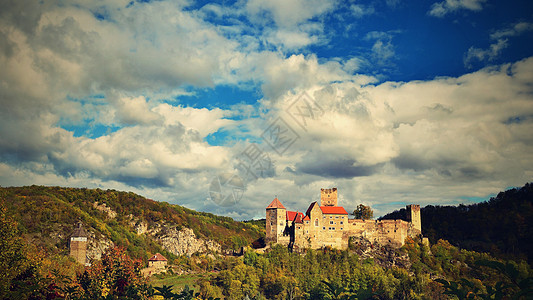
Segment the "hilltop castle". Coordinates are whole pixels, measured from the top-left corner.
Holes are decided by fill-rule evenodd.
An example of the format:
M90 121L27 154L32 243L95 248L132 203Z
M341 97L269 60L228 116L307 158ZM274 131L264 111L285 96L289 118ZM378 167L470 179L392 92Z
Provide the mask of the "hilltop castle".
M316 249L327 246L339 249L347 249L349 237L363 237L374 243L389 244L395 247L402 246L406 237L413 237L421 235L420 205L407 205L408 221L400 220L373 220L349 219L348 214L344 208L338 205L337 188L321 189L321 196L320 205L316 202L311 203L305 214L295 211L288 211L276 197L266 208L266 242L283 244L295 249L302 248L311 248Z

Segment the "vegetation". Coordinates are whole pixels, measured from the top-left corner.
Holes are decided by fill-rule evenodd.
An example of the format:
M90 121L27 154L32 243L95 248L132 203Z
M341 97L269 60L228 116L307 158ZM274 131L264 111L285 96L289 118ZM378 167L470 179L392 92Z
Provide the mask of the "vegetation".
M263 255L249 249L241 257L208 255L182 256L172 260L186 275L176 276L170 267L167 275L158 275L149 281L141 275L141 269L145 264L139 255L159 246L154 242L135 234L129 222L134 218L155 222L153 218L183 226L194 220L207 220L213 215L193 212L178 206L157 203L132 194L113 191L34 187L1 189L0 206L0 299L410 299L533 299L533 272L525 260L498 259L489 254L460 249L442 238L429 245L418 239L407 238L403 247L396 250L381 248L386 258L391 252L408 263L387 264L381 259L358 256L361 245L354 244L344 251L330 249L308 250L303 253L290 253L286 247L276 244ZM112 238L119 247L110 248L89 267L80 266L61 249L63 241L55 241L53 237L72 224L81 218L95 232ZM253 221L242 224L214 216L210 224L228 229L235 228L233 239L236 244L249 244L247 234L237 235L262 224L265 220ZM94 208L92 198L101 195L115 200L97 200L118 212L115 218L106 217L106 213ZM147 211L128 205L130 199L136 199ZM38 243L27 243L28 237L40 237L46 241ZM494 201L509 201L504 196L508 191ZM34 214L37 221L28 218L26 214ZM206 236L202 231L194 231L197 235ZM221 226L222 222L226 222L227 227ZM216 232L208 237L216 237Z
M22 235L50 255L59 254L65 255L68 248L68 238L77 222L81 220L90 232L94 232L97 238L103 236L113 241L115 245L124 247L130 256L146 260L151 254L159 252L170 258L176 257L165 251L150 236L136 234L133 224L145 221L150 226L160 222L179 228L186 227L191 228L198 237L217 241L224 247L230 249L239 249L264 235L264 226L260 227L252 222L247 223L237 222L230 218L217 216L209 213L197 212L178 205L154 201L132 193L111 190L34 186L0 188L0 198L8 214L18 221L18 228ZM106 206L116 213L116 217L110 218L108 213L97 208L94 204Z
M480 252L488 252L497 257L511 259L525 259L533 264L533 235L530 234L533 227L533 185L529 183L521 188L514 188L500 193L488 201L470 205L448 206L427 206L421 209L421 218L424 237L428 237L433 244L440 239L444 239L459 247ZM407 212L403 209L384 216L383 219L405 219Z
M373 219L373 210L369 207L371 206L366 206L362 204L359 204L356 209L352 212L352 215L354 215L356 219L370 220Z

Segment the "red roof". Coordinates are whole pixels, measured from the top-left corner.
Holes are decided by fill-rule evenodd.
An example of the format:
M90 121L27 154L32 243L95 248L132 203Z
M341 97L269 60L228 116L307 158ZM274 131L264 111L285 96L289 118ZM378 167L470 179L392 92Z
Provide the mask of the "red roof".
M280 208L285 209L285 208L278 199L279 198L275 198L267 207L267 209L272 208Z
M303 221L303 217L304 217L303 213L294 211L287 211L286 214L286 220L290 221L294 221L297 223L302 223Z
M348 214L344 208L339 206L320 206L320 210L321 209L323 214L341 214L348 215Z
M305 216L303 219L303 221L309 221L310 220L309 216Z
M295 219L295 223L303 223L303 219L304 217L303 213L299 212L298 213Z
M167 261L167 259L159 253L157 253L151 257L148 261Z
M293 211L286 211L286 220L291 221L293 221L298 213L299 212Z

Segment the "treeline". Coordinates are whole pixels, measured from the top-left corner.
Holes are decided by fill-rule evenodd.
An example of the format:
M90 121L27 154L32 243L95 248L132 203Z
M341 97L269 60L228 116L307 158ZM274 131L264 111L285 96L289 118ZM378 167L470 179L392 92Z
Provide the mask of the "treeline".
M533 262L533 210L533 186L530 182L520 188L513 188L499 194L488 201L470 205L448 206L427 206L421 209L421 216L423 235L428 238L434 243L440 239L444 239L461 248L482 252L489 252L497 257L519 259L526 259L529 263ZM403 209L386 215L381 219L405 219L406 211Z
M52 254L57 253L66 254L68 247L68 238L77 222L82 221L88 229L96 234L96 238L104 236L113 241L116 245L124 247L132 257L146 259L150 253L160 252L170 257L174 257L170 253L166 252L152 239L145 235L138 235L130 223L134 221L145 221L149 226L159 222L175 226L179 229L183 227L191 228L197 237L218 241L224 248L235 249L247 245L264 235L264 226L260 227L252 223L237 222L228 217L217 216L209 213L197 212L178 205L150 200L131 192L122 192L114 190L34 186L0 188L0 204L4 205L8 214L18 221L19 232L34 243ZM95 208L94 203L100 205L104 204L116 213L115 218L109 218L106 212Z
M456 283L459 291L471 292L483 299L492 299L495 290L499 288L500 296L519 299L528 299L532 294L533 279L530 267L524 262L497 262L488 255L471 251L461 250L442 240L429 248L418 241L408 239L406 245L397 252L408 255L412 264L410 268L394 266L386 268L376 264L373 258L361 259L353 249L343 251L331 249L309 250L303 255L290 253L285 246L276 245L270 251L263 255L248 251L241 260L237 258L220 262L222 271L208 279L202 279L198 282L200 299L216 298L237 299L301 299L449 299L448 295L457 292L440 282L442 280L454 287ZM512 278L503 272L491 269L477 262L488 262L502 264L514 272ZM463 285L467 282L474 283L473 287ZM524 283L519 287L514 281Z
M429 247L419 240L407 239L404 247L397 250L399 256L408 256L412 266L405 268L396 266L382 267L371 258L362 259L356 254L358 249L356 243L343 251L328 248L317 250L308 250L303 254L290 253L285 246L276 245L263 255L248 250L243 257L198 256L179 258L194 271L201 271L206 275L197 282L195 291L187 288L177 292L168 286L153 288L141 274L142 260L131 259L123 248L118 247L108 249L101 260L93 261L91 266L84 268L68 256L48 256L31 244L26 244L17 229L17 223L0 204L0 299L161 299L216 299L428 299L449 299L449 295L454 295L461 299L530 299L533 295L533 274L526 262L496 261L488 255L459 249L442 240Z

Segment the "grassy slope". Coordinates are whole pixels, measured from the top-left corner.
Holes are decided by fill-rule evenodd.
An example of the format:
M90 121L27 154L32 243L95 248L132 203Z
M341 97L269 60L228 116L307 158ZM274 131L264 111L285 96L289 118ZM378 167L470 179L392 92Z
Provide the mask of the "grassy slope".
M9 212L19 223L19 229L30 241L43 247L50 253L67 253L68 238L77 221L81 220L91 231L109 238L115 243L126 247L131 256L145 259L149 253L164 252L157 243L143 235L138 235L129 224L132 218L143 220L150 225L160 222L193 229L197 237L212 239L222 244L224 248L235 248L247 244L264 235L264 229L253 224L237 222L230 218L195 211L179 206L147 199L137 194L112 190L35 186L17 187L0 188L0 198L5 204ZM117 213L117 217L113 219L108 218L106 213L98 210L92 206L95 201L99 204L104 203Z

